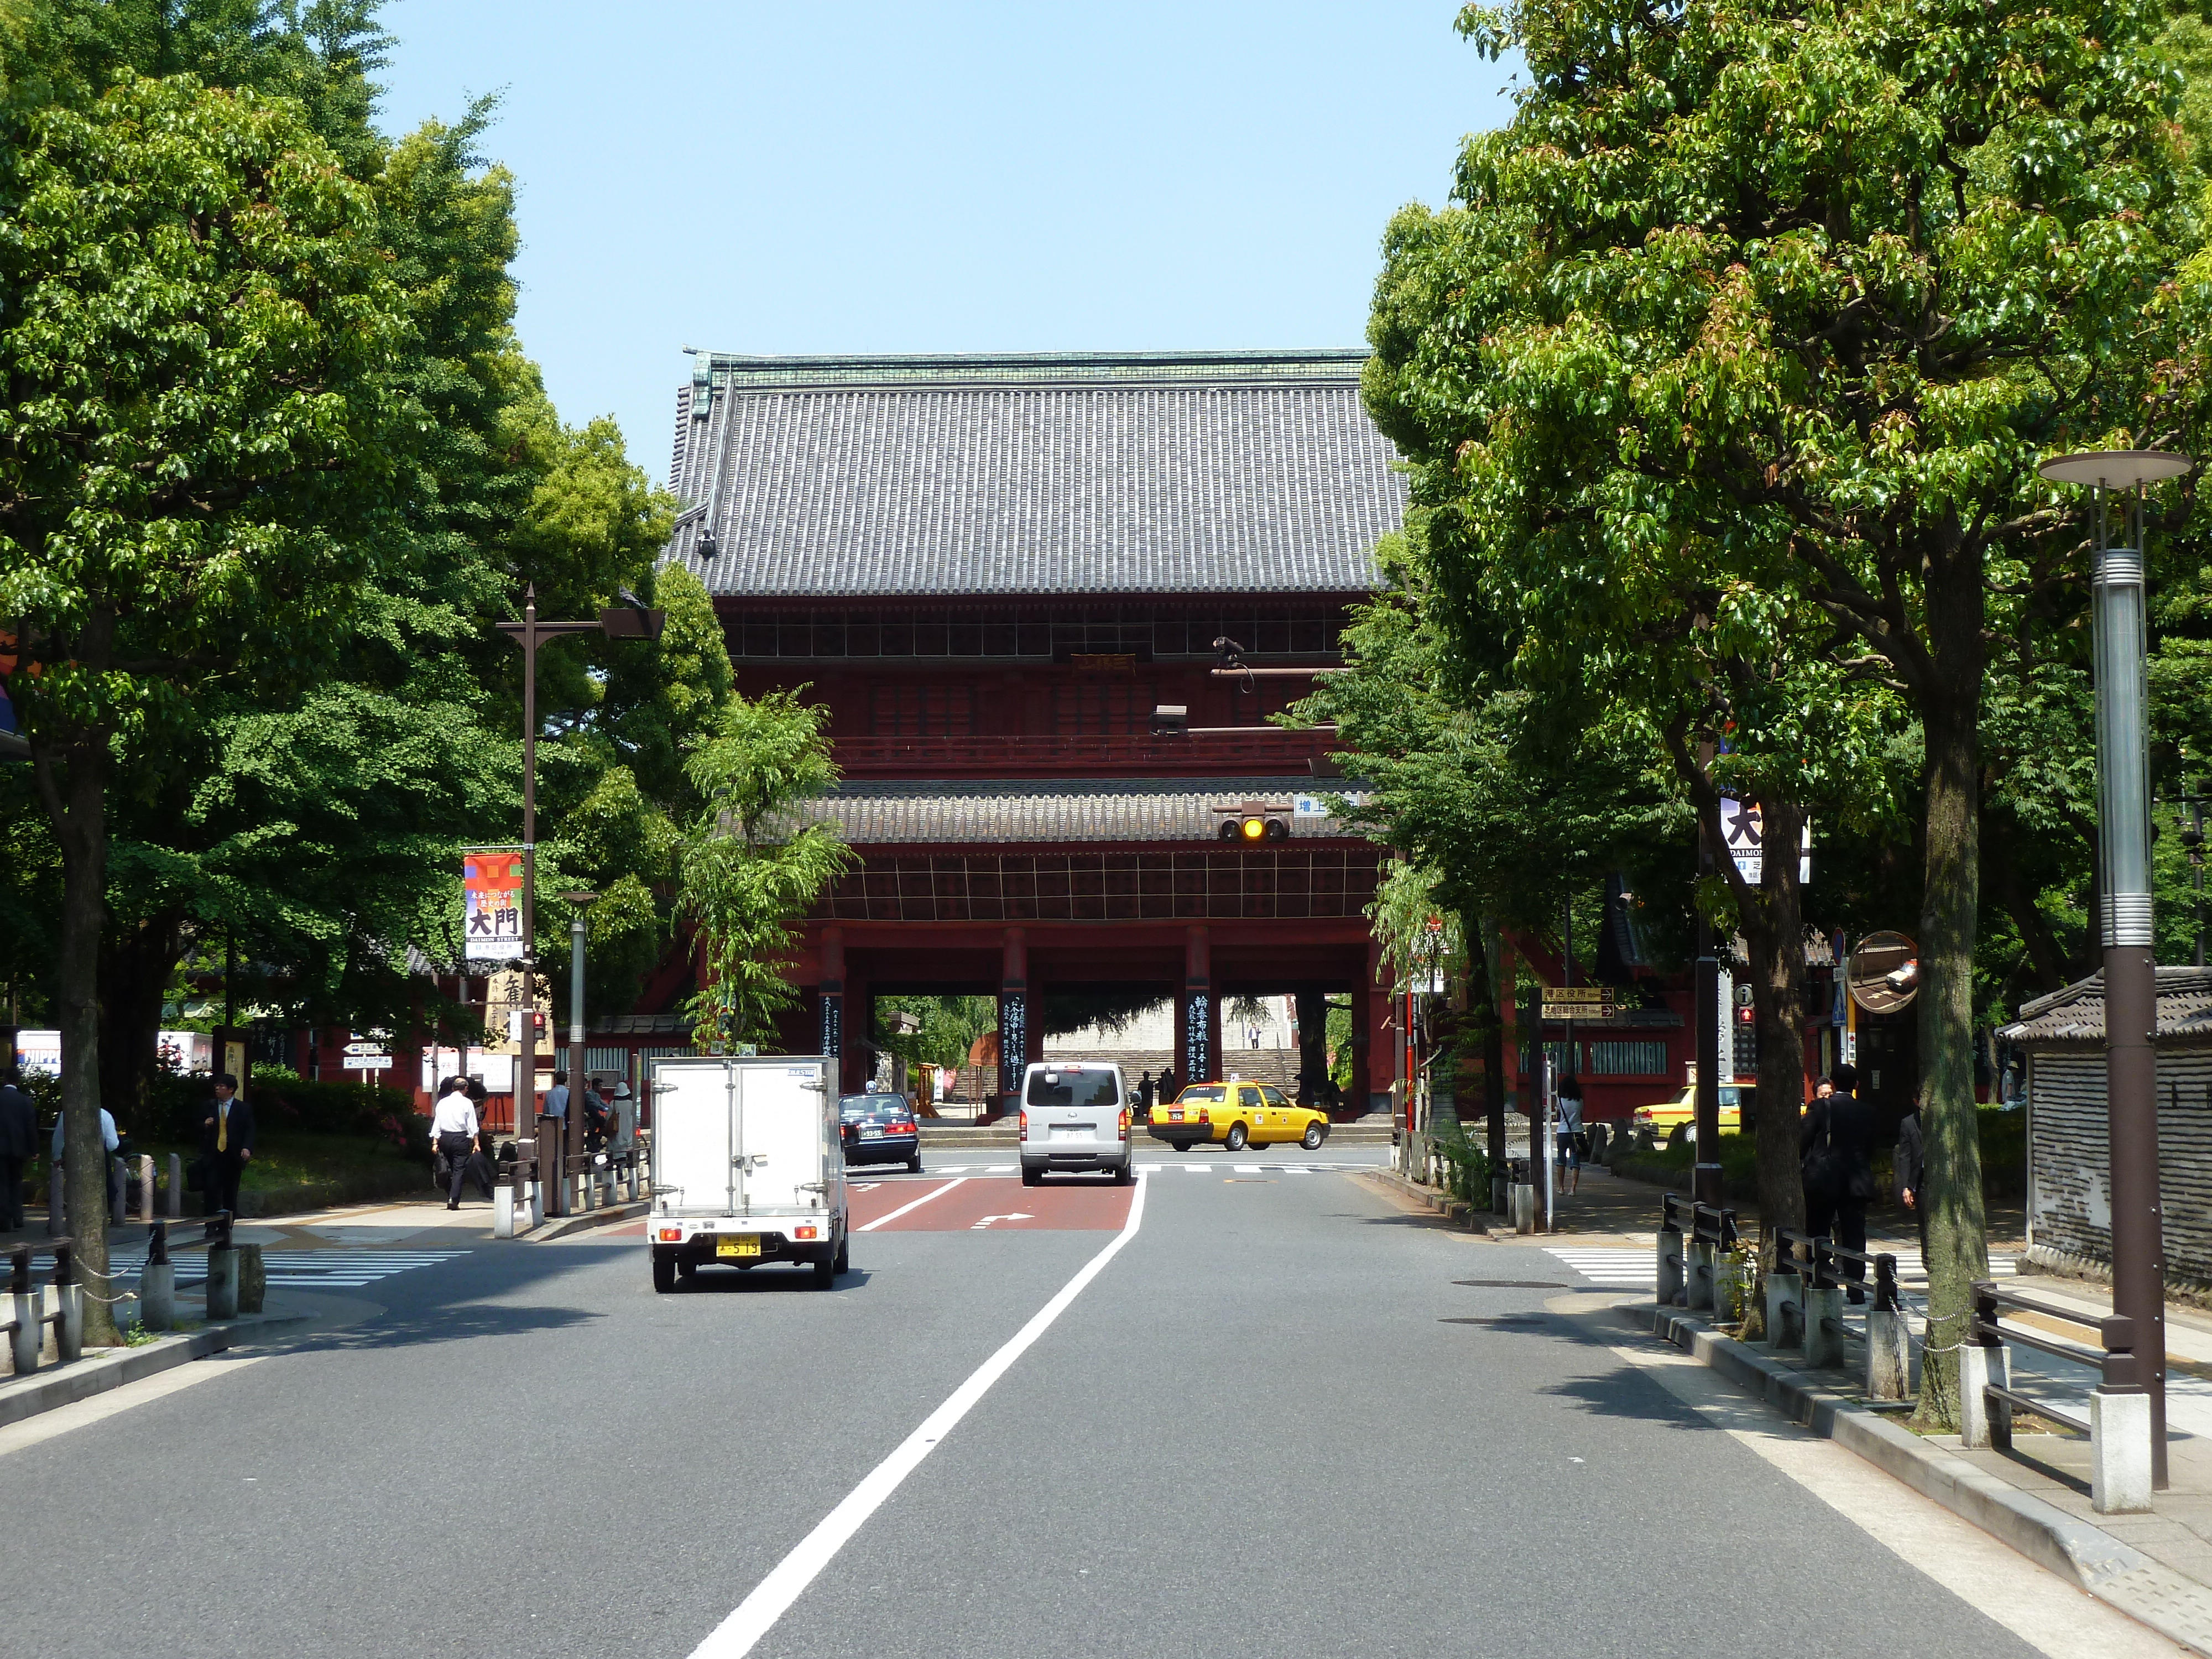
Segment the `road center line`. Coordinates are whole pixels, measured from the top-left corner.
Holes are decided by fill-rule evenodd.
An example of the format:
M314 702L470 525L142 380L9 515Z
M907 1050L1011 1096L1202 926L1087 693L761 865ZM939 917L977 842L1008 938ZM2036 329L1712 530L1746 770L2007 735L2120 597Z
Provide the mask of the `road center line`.
M888 1213L854 1230L857 1233L872 1231L899 1218L965 1182L969 1177L960 1176Z
M1024 1327L996 1351L793 1548L694 1650L690 1659L744 1659L870 1516L1139 1231L1149 1182L1140 1172L1125 1225Z

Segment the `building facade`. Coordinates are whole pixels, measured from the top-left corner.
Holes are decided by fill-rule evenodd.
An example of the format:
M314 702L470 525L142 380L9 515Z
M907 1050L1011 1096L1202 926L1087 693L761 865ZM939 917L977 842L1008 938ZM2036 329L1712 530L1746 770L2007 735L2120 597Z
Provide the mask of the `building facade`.
M1356 1018L1353 1108L1387 1103L1395 1066L1388 994L1366 917L1382 850L1328 817L1328 737L1268 723L1310 688L1308 677L1218 672L1225 640L1256 669L1334 666L1347 609L1376 591L1375 544L1401 523L1407 486L1358 400L1359 351L754 358L701 354L678 407L672 482L686 506L668 551L715 597L743 692L802 687L824 707L844 784L817 809L837 822L862 862L817 907L793 972L807 1005L788 1044L840 1054L848 1087L865 1083L870 999L885 992L992 994L1000 1001L1002 1091L1042 1051L1037 1002L1049 990L1153 991L1174 1001L1176 1067L1186 1080L1221 1071L1223 1000L1247 994L1293 996L1318 1031L1322 996L1350 992ZM1251 843L1218 839L1224 808L1273 807L1289 833ZM1154 708L1184 708L1189 735L1155 736Z

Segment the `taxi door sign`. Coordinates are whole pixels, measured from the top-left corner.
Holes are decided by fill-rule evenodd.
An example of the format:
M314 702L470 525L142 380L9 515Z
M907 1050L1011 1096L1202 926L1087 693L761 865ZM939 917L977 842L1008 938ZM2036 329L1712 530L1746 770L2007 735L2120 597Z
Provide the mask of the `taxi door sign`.
M521 898L524 860L519 849L483 848L464 853L464 957L471 959L513 959L523 955Z

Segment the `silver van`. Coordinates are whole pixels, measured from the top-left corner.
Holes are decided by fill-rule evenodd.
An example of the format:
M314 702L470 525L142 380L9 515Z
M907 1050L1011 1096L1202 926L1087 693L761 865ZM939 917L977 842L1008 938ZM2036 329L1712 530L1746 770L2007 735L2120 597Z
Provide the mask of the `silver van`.
M1021 1172L1024 1186L1038 1186L1047 1170L1087 1171L1112 1170L1116 1184L1127 1185L1134 1180L1130 1103L1119 1066L1098 1062L1042 1063L1028 1065L1024 1074L1019 1122Z

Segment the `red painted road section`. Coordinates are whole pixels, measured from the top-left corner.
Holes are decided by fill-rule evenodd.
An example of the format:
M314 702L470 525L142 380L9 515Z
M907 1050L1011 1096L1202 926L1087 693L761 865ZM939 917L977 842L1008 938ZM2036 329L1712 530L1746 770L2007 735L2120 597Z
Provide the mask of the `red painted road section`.
M879 1229L877 1232L987 1231L1118 1231L1125 1224L1134 1188L1117 1188L1102 1180L1050 1182L1038 1188L1024 1188L1017 1177L969 1177L947 1190L950 1181L890 1181L850 1196L851 1220L855 1229L932 1193L939 1194Z

